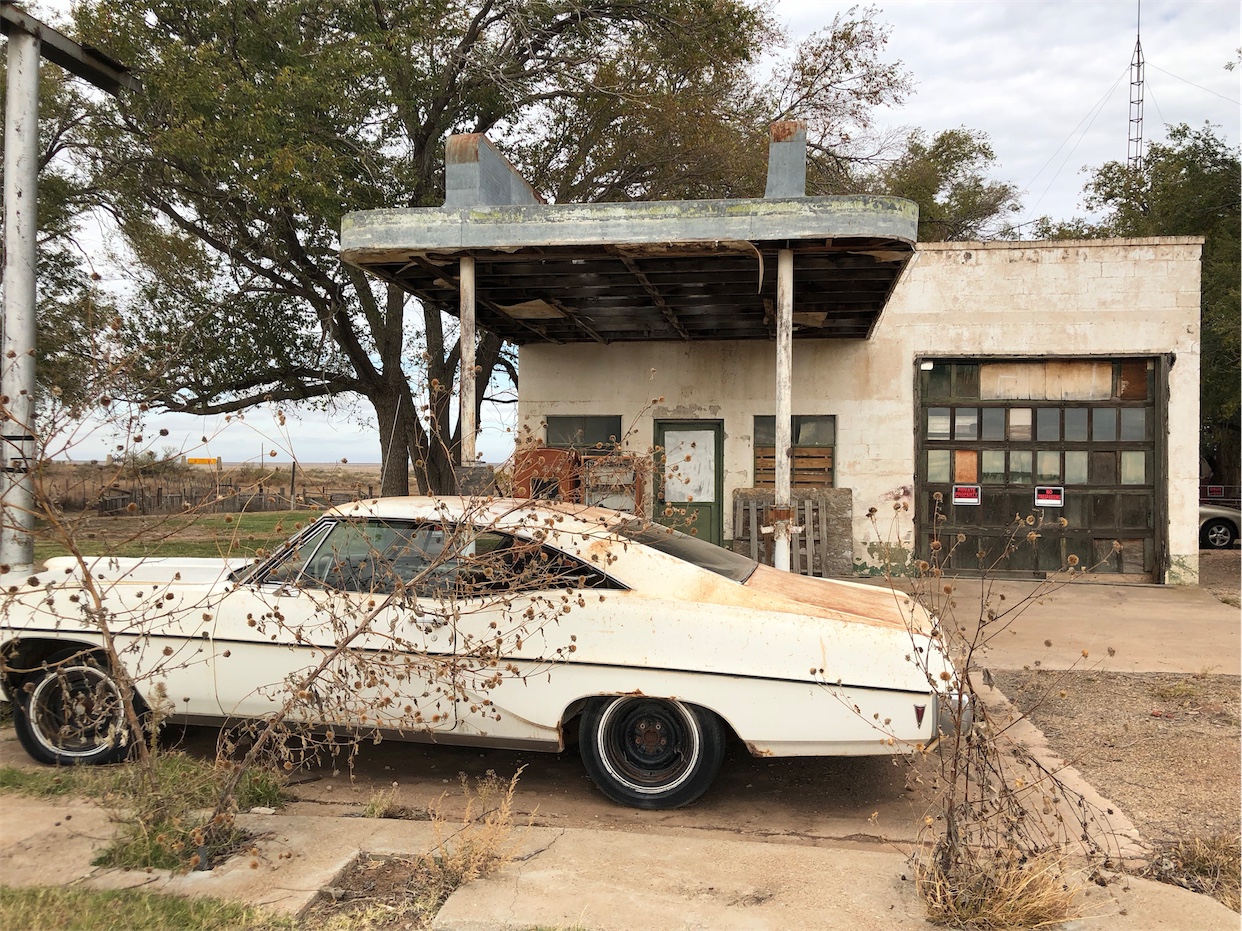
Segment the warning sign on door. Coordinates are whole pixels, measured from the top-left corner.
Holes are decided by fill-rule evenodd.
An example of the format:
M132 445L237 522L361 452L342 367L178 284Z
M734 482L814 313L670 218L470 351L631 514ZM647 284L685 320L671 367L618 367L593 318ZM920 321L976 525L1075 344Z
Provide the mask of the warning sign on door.
M1048 508L1053 507L1059 508L1064 506L1064 486L1036 486L1034 503L1036 507Z
M955 505L979 505L981 501L981 487L978 485L954 485L952 493L952 503Z

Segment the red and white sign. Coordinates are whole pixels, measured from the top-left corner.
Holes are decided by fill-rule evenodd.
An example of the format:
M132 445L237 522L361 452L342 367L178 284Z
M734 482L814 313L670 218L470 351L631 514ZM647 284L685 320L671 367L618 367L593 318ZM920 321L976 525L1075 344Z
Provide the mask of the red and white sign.
M1059 508L1064 506L1064 486L1036 486L1034 501L1035 507L1049 508L1054 507Z
M954 485L952 492L952 503L955 505L971 505L976 506L981 503L981 486L977 485Z
M1206 492L1207 497L1212 498L1217 498L1224 497L1224 485L1208 485Z

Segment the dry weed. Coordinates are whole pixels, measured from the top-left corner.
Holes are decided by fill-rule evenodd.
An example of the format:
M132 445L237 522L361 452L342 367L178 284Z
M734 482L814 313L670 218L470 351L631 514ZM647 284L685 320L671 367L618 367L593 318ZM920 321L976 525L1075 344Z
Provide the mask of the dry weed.
M307 924L319 931L359 931L374 927L427 928L443 903L459 886L487 875L514 858L518 846L514 837L513 800L521 770L507 781L490 772L472 783L464 774L460 782L465 804L460 815L446 813L451 799L446 793L429 811L436 841L429 852L413 857L359 858L348 868L313 908ZM374 794L366 809L375 818L395 802L395 789ZM454 795L451 800L454 810L461 804L462 797Z
M1242 879L1242 840L1236 835L1221 834L1209 837L1192 837L1156 853L1144 874L1148 877L1211 896L1236 912L1240 910L1240 883Z
M442 807L436 805L429 809L436 836L436 849L421 858L421 865L431 881L447 888L446 896L459 886L489 874L512 859L516 855L517 842L514 837L513 799L523 766L508 781L504 780L491 770L472 784L464 774L460 777L462 792L467 804L459 820L444 814Z
M1192 679L1197 677L1187 677L1169 685L1156 686L1151 689L1152 696L1162 701L1173 702L1197 698L1200 693L1200 688Z
M915 869L917 887L926 904L929 919L935 923L971 931L1006 931L1010 929L1034 929L1064 921L1074 916L1074 898L1079 886L1068 881L1064 859L1051 853L1026 860L1009 851L997 850L985 855L975 855L969 869L955 868L950 876L943 871L940 858L933 856L917 861Z
M362 811L362 817L378 819L418 820L429 820L429 815L421 811L400 803L396 800L397 790L395 782L393 788L387 791L381 790L372 793Z

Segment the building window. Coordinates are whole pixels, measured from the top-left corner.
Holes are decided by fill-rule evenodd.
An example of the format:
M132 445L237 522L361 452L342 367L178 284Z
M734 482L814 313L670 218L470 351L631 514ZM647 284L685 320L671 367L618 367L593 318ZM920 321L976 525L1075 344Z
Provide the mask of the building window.
M799 415L792 418L793 456L791 478L792 487L830 487L834 485L835 415ZM754 487L774 488L776 455L775 442L775 416L755 416L754 421Z
M617 447L621 439L621 415L586 415L582 416L547 416L547 446L557 448L569 448L588 453L594 450L611 451Z

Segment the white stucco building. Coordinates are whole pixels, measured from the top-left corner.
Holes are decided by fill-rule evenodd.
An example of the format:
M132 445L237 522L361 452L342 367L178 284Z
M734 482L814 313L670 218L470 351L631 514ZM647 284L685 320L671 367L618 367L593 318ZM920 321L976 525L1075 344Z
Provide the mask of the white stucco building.
M946 546L962 534L957 569L977 569L979 548L999 558L1017 515L1039 519L1040 541L1021 546L997 567L1020 573L1056 570L1073 554L1082 566L1180 584L1198 581L1199 261L1202 239L1180 238L1063 242L938 243L919 245L868 340L795 340L793 365L794 483L799 484L797 452L830 451L830 485L850 491L854 570L868 574L928 554L938 491ZM735 538L733 496L756 485L757 448L771 443L755 419L773 416L774 355L770 342L698 341L521 347L519 419L529 434L556 442L562 426L620 422L624 447L645 456L668 425L718 427L722 433L719 519L724 540ZM1035 486L1048 487L1047 507L1036 507Z

